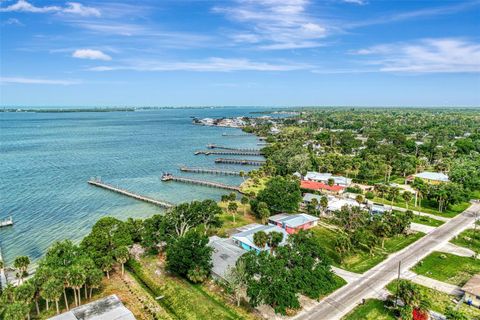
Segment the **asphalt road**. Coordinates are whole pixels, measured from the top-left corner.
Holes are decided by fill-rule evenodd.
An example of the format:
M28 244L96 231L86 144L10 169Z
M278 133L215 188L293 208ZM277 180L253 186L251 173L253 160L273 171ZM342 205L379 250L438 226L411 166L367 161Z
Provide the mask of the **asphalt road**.
M453 237L472 225L475 219L475 213L480 214L480 204L476 203L460 214L409 246L394 254L384 261L370 270L363 274L362 278L346 285L324 299L314 307L308 310L304 310L295 316L294 319L325 320L335 320L339 319L350 311L359 304L362 300L375 296L382 288L398 276L398 270L400 260L401 262L401 270L406 271L412 267L419 261L432 252L438 249Z

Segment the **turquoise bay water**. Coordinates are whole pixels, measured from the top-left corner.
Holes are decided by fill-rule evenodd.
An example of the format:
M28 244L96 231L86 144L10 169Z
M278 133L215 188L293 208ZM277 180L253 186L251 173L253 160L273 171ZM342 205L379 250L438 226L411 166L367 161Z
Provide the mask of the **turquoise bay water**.
M181 165L213 167L241 170L247 170L253 167L222 165L213 164L216 156L193 155L195 150L202 149L209 143L247 148L257 148L258 141L254 136L240 137L221 136L223 132L241 134L241 130L191 125L191 116L202 117L215 117L247 115L255 109L219 108L215 109L176 109L130 112L84 113L0 113L0 220L12 214L15 226L0 229L0 245L7 264L19 255L28 255L33 260L38 260L52 242L66 238L78 241L89 232L90 228L100 217L109 215L124 219L129 217L144 218L163 211L159 208L88 185L87 180L91 177L101 177L103 181L155 198L177 203L196 199L219 198L226 190L190 185L174 182L161 182L159 178L163 172L172 172L179 175L190 176L232 184L240 184L243 178L232 176L181 174L177 168Z

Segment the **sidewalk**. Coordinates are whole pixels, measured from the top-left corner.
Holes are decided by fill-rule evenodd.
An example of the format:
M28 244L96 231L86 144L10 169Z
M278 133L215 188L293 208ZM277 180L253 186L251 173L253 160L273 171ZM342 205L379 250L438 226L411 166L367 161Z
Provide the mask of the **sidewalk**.
M460 296L464 293L459 286L454 285L450 284L437 280L417 274L411 271L404 271L401 276L402 278L435 290L452 295Z

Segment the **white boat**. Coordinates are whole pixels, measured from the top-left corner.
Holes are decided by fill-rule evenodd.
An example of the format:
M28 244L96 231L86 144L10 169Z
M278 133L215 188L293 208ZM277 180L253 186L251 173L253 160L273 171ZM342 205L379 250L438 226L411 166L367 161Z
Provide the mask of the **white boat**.
M11 216L8 218L0 221L0 227L5 227L14 225L13 224L13 219Z

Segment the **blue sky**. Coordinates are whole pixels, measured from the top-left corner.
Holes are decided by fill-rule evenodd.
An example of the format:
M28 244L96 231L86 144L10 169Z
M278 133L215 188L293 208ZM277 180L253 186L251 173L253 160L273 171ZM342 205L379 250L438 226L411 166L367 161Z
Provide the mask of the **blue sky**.
M123 1L97 0L49 1L27 0L0 0L1 61L0 68L0 106L162 106L237 105L291 106L310 105L397 106L480 106L480 1L346 0L242 0L220 1L189 0Z

